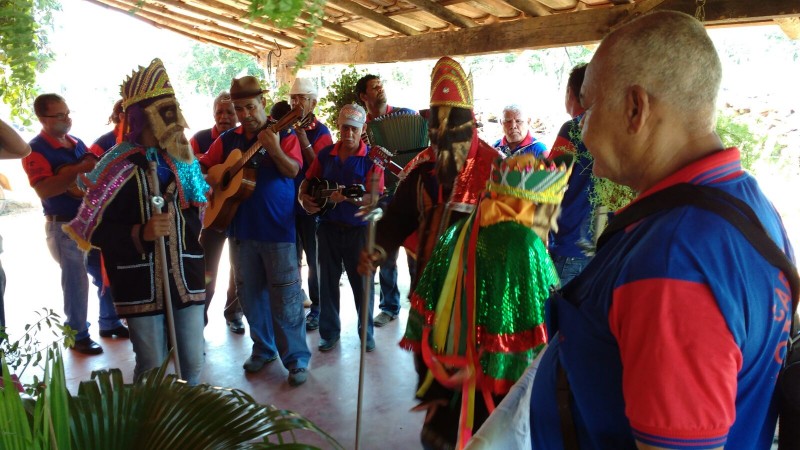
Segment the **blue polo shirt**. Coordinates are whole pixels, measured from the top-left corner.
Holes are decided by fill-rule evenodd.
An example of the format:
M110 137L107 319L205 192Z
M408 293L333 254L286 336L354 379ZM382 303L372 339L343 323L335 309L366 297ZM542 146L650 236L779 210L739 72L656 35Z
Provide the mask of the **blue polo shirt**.
M540 159L547 151L546 145L531 135L529 130L524 139L514 148L510 148L509 144L505 136L494 143L493 147L498 149L507 157L525 154L531 154Z
M567 373L573 397L571 406L581 448L612 449L635 449L635 440L654 446L675 449L701 449L723 446L728 450L770 449L778 415L774 392L791 320L791 295L786 276L768 263L734 226L715 213L686 205L654 214L612 236L583 271L548 302L548 331L552 336L533 385L530 415L533 449L563 449L556 395L556 367L559 362ZM738 149L726 149L700 159L661 181L640 198L681 182L717 187L745 201L756 213L769 235L792 258L793 252L779 216L752 176L742 170Z
M240 239L277 243L296 242L294 205L296 201L296 192L293 178L283 176L267 153L262 156L255 155L249 164L258 161L255 189L249 198L241 202L228 230L228 235ZM223 132L200 159L200 163L207 168L224 162L233 150L238 149L244 153L257 141L257 137L248 140L243 131L243 126ZM302 159L296 134L291 129L280 132L280 146L288 156L302 166Z
M73 148L64 147L54 138L43 131L29 142L32 153L22 160L22 165L28 177L30 185L34 187L37 183L57 173L61 168L78 162L88 151L87 147L81 140L67 134L67 138L73 143ZM74 218L81 203L82 199L63 193L62 194L41 200L44 215L60 215Z
M383 170L372 162L368 155L368 146L361 140L358 151L343 161L339 157L340 142L329 146L321 150L309 168L306 175L307 179L318 177L346 186L357 184L362 184L370 193L369 181L373 172L379 174L379 180L378 193L383 191ZM367 223L354 215L358 212L359 207L349 202L340 202L336 207L329 211L321 217L321 222L332 222L354 226L363 226Z

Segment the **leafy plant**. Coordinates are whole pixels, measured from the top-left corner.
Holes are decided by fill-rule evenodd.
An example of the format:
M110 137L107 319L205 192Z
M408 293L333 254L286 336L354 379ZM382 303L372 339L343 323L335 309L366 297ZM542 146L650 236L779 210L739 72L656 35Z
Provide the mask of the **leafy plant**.
M55 0L0 0L0 99L10 107L11 116L20 120L27 126L32 122L31 117L30 106L36 94L35 84L37 72L43 71L46 64L53 56L46 50L47 40L47 31L52 29L52 13L60 8L60 4Z
M16 376L22 377L26 370L30 367L40 367L48 349L55 343L63 341L66 346L73 346L76 332L68 326L61 323L60 316L51 309L44 308L40 311L34 311L38 318L33 324L26 324L22 336L11 342L5 328L0 327L0 356L6 363ZM26 391L31 395L39 383L38 377L34 375L32 384L26 386ZM43 332L50 335L50 340L43 341L41 336Z
M753 171L755 164L759 159L764 149L766 136L756 136L747 124L738 120L732 115L721 113L718 116L716 131L723 143L727 147L737 147L740 151L742 166L748 170Z
M0 449L75 449L202 448L237 449L276 448L317 448L298 442L298 433L312 433L335 449L343 448L333 438L308 420L293 412L259 404L245 392L205 385L191 386L166 373L167 362L146 374L135 384L125 384L119 369L95 371L90 380L81 382L77 396L71 396L66 385L63 360L59 348L52 348L48 353L44 380L34 398L23 397L14 389L0 389L0 423L4 424L0 437ZM1 360L5 387L11 380L5 359Z
M306 35L303 39L303 46L297 56L293 73L297 72L303 66L309 55L318 31L324 17L324 10L325 0L251 0L248 9L249 17L253 20L267 19L280 28L287 28L296 24L298 19L303 12L309 13L304 19L309 23L305 29Z
M194 44L187 59L189 61L186 65L185 78L189 81L194 82L197 88L197 93L209 97L215 97L222 91L230 89L232 79L243 73L257 77L262 81L265 77L264 70L253 56L212 45L202 44Z
M357 71L355 66L351 65L343 69L340 75L328 88L327 95L320 100L320 112L321 120L333 131L338 129L337 120L339 112L344 105L352 103L360 103L356 91L356 84L359 79L368 73L365 71Z

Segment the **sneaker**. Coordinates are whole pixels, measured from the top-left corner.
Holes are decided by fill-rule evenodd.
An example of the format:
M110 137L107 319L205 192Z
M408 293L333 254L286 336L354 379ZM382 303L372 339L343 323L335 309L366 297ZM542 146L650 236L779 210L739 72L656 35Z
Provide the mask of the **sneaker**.
M319 312L311 311L306 317L306 330L309 331L317 330L319 327Z
M249 373L255 373L261 370L266 364L274 361L277 359L277 355L274 355L265 359L261 357L252 355L244 362L243 367L244 370Z
M393 315L382 311L379 315L374 318L373 322L375 327L382 327L392 321L396 319L397 315Z
M339 337L331 339L327 339L321 338L319 342L318 349L319 351L324 352L330 351L336 347L339 341Z
M307 368L295 368L289 370L288 383L291 386L299 386L307 381Z
M368 353L374 351L376 347L376 344L374 340L375 339L371 339L367 341L366 348L366 352Z

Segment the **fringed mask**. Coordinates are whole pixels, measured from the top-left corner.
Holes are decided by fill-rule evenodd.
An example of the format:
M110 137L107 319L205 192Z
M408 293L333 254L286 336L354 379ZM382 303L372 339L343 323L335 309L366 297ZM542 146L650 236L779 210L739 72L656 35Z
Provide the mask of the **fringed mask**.
M190 162L193 158L193 153L189 143L185 136L184 131L188 126L182 114L179 104L174 96L168 96L157 100L143 108L152 131L159 143L159 146L177 159L184 162Z
M473 140L475 136L475 124L471 110L454 107L441 106L431 108L431 114L429 124L429 135L431 144L437 154L436 171L437 179L445 186L452 186L458 174L463 168Z

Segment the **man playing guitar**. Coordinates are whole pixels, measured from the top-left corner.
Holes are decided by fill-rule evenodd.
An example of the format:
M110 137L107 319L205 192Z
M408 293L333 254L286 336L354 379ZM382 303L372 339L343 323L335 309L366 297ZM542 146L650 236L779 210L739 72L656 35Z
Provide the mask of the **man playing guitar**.
M268 117L263 92L256 77L246 76L232 80L230 94L240 126L223 134L199 160L206 169L221 163L235 150L251 149L256 142L261 146L247 164L255 173L255 185L252 194L238 205L227 232L232 238L233 263L242 306L250 327L250 335L254 343L251 355L242 367L249 373L257 372L280 355L284 365L289 371L288 384L295 386L305 382L310 354L305 337L305 327L297 261L294 210L295 185L293 180L303 163L297 138L292 129L278 133L266 127Z

